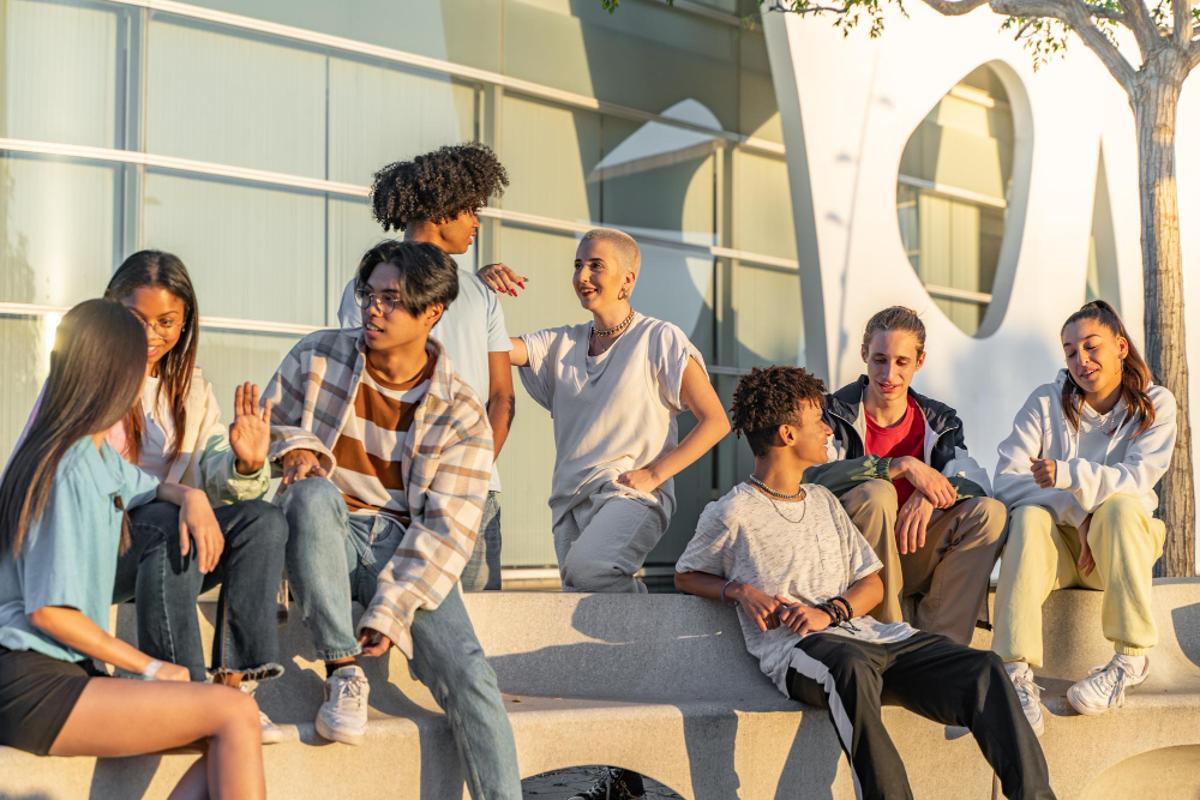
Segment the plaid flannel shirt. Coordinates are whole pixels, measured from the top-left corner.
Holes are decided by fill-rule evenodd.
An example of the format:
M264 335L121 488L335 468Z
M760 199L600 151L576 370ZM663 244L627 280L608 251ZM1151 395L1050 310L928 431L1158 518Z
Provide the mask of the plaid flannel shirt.
M472 551L479 528L493 464L493 441L487 415L476 395L457 374L439 342L430 337L427 348L437 361L428 392L419 404L401 451L404 485L411 521L397 550L379 575L375 595L358 626L378 630L412 658L411 622L417 608L435 609L453 589ZM270 459L278 473L283 455L294 448L316 451L329 479L341 489L332 449L351 413L366 359L361 329L319 331L306 336L288 353L268 385L265 396L272 401Z

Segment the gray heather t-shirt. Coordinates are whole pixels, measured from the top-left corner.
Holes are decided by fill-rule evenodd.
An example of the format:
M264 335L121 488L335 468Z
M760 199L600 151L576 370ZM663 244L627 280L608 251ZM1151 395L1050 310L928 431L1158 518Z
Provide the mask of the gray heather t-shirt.
M709 504L700 517L696 533L675 566L677 572L699 571L750 584L771 596L779 594L812 606L845 592L852 583L881 569L881 563L834 495L822 486L805 483L806 498L801 502L773 501L748 483L740 483L720 499ZM759 659L761 669L786 696L786 672L800 637L783 625L763 633L739 608L738 615L749 653ZM865 615L855 617L849 625L808 635L835 635L880 644L902 641L916 632L908 623L883 623Z

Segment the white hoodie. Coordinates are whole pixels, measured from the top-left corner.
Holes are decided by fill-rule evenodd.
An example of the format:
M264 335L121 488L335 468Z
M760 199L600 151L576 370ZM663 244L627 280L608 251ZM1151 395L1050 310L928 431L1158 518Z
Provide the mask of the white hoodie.
M1150 515L1157 509L1158 501L1154 488L1169 466L1176 436L1176 400L1167 388L1152 384L1147 391L1155 411L1155 421L1145 432L1135 436L1138 422L1126 421L1109 436L1104 429L1124 419L1123 403L1103 418L1084 404L1079 429L1072 428L1064 416L1060 396L1068 372L1061 370L1055 381L1036 388L1016 416L1011 434L1000 444L994 484L995 496L1011 508L1024 505L1041 505L1053 513L1056 523L1076 527L1103 502L1118 493L1138 495ZM1056 460L1056 482L1054 488L1039 488L1031 472L1031 459L1048 458Z

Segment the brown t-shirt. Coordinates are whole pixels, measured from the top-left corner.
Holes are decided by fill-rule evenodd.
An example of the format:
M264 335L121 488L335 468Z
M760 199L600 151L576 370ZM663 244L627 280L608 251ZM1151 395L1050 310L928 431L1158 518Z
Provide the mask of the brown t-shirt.
M344 500L350 513L388 515L407 525L410 520L405 492L401 455L405 439L412 424L416 409L430 386L427 377L407 389L385 381L368 364L364 370L354 401L354 411L333 447Z

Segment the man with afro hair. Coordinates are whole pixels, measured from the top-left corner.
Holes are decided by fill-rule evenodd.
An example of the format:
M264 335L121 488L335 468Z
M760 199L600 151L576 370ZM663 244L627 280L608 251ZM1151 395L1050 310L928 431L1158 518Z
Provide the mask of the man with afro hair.
M403 232L405 241L431 243L452 256L467 252L480 226L477 212L508 185L508 174L491 149L483 144L471 143L443 147L409 160L390 163L375 173L370 195L374 216L384 229ZM494 452L497 458L508 434L514 414L515 397L508 353L511 348L502 310L496 298L471 271L458 267L459 294L431 333L443 346L457 373L484 403L493 432ZM494 465L481 526L471 558L461 576L463 590L499 589L501 576L500 481ZM351 279L344 291L338 317L343 329L362 326L362 312L355 299L355 279Z
M776 366L754 369L737 383L731 410L734 431L747 439L756 461L751 475L703 511L695 535L676 565L675 585L682 591L735 605L748 650L781 693L805 704L827 709L837 737L848 757L858 798L912 798L904 766L881 718L881 706L886 701L943 724L969 727L1009 798L1052 798L1045 759L998 656L963 646L943 636L915 630L904 622L883 623L861 612L876 606L882 596L881 562L832 492L817 483L823 472L848 469L845 462L824 466L830 428L823 420L824 384L802 368Z

